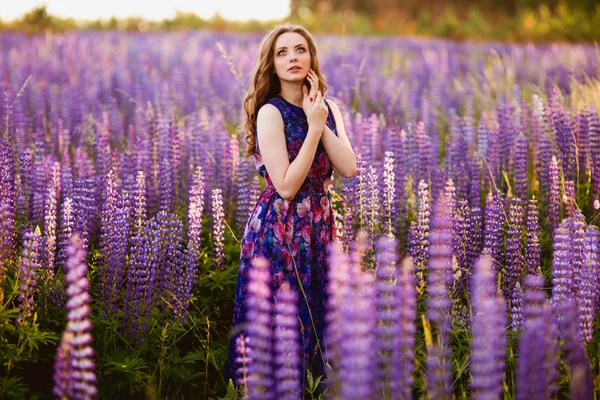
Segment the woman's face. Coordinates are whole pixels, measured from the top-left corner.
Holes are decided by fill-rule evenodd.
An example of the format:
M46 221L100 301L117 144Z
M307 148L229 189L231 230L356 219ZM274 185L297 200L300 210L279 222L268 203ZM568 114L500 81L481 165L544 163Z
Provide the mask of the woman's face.
M304 81L307 76L311 64L311 58L306 39L300 34L293 32L287 32L280 35L277 39L275 44L274 65L275 72L280 80L291 81Z

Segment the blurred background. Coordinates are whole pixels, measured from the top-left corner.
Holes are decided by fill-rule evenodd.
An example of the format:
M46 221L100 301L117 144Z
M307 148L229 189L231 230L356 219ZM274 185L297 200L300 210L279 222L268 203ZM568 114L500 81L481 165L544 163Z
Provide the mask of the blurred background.
M30 34L45 32L62 32L74 30L119 30L141 32L160 30L168 31L193 29L238 32L264 31L277 22L288 21L301 23L316 33L359 35L397 35L427 37L439 37L456 40L493 40L511 42L529 41L534 42L596 42L600 37L600 0L510 0L501 2L492 0L281 0L265 0L249 2L237 0L222 0L218 2L183 0L152 4L139 0L76 1L72 0L22 0L18 2L5 2L0 9L0 31L18 31Z

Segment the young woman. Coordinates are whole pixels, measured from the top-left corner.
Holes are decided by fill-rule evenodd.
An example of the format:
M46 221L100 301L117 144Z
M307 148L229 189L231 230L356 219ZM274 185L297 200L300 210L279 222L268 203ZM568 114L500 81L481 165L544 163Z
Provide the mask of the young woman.
M356 159L344 128L340 111L334 102L325 98L326 85L321 74L315 41L310 33L301 25L283 24L271 29L261 42L258 62L254 70L252 83L244 99L247 156L253 156L256 167L267 183L247 223L241 245L241 260L237 285L226 375L238 385L235 370L239 367L236 363L235 340L245 329L248 274L252 258L260 256L270 259L271 292L274 296L285 281L297 292L300 326L298 340L302 349L300 371L305 378L307 368L311 369L314 376L324 375L324 350L323 337L327 296L327 244L335 239L334 217L328 188L333 169L346 178L356 174Z

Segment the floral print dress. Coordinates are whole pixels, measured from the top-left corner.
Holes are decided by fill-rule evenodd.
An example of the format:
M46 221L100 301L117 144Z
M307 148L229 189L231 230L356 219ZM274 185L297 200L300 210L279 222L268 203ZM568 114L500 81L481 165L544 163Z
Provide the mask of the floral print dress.
M235 376L236 366L235 339L245 330L246 312L245 302L247 294L248 272L253 257L260 256L266 257L270 262L272 300L283 283L287 282L297 294L299 317L301 324L298 334L298 341L303 349L303 356L300 354L302 378L306 376L306 369L310 368L314 376L324 375L323 359L326 352L323 341L325 322L325 308L327 300L327 245L336 237L332 205L328 188L333 169L323 145L319 143L309 173L293 200L284 200L276 191L263 163L257 140L257 148L254 156L255 166L266 181L267 186L260 196L247 223L241 245L241 259L237 284L226 372L226 383L231 377L235 384L239 383ZM280 96L266 102L278 108L282 115L288 155L291 164L300 150L308 131L308 122L303 109L286 101ZM326 104L330 111L325 124L337 135L336 125L331 108ZM299 285L299 280L304 288L305 298ZM320 342L320 350L317 344L317 334Z

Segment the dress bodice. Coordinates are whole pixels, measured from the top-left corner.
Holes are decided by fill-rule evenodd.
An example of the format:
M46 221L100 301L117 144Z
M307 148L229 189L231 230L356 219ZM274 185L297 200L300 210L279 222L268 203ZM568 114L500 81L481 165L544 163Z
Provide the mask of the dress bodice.
M284 125L284 132L286 139L286 145L290 164L296 158L308 133L308 121L303 109L287 101L280 96L267 100L267 103L275 106L281 113ZM308 174L298 193L321 193L326 191L325 182L329 180L333 171L333 167L322 143L320 141ZM273 185L262 159L257 138L256 143L256 152L254 155L254 162L257 169L264 178L269 186ZM329 113L325 124L337 135L335 119L332 110L326 101Z

